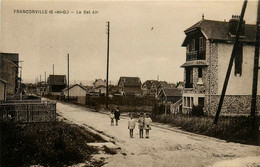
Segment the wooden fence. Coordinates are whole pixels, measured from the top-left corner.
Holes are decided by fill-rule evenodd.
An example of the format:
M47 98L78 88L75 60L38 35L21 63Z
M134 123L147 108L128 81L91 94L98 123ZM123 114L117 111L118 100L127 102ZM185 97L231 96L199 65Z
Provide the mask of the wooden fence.
M22 123L35 122L44 122L55 121L56 119L56 103L51 102L47 101L33 100L12 100L14 101L9 101L1 102L0 105L0 117L3 121L10 120L14 122Z

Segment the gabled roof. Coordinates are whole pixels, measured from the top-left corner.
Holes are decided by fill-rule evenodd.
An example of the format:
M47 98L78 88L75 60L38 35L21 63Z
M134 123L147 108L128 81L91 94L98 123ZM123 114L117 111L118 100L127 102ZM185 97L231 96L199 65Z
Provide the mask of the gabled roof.
M148 80L144 82L143 85L143 86L146 85L147 89L150 89L152 85L152 83L156 81L157 80Z
M207 39L210 39L222 41L234 41L234 37L233 39L229 34L229 22L222 21L208 20L202 20L198 22L184 31L186 35L195 30L200 30L204 35ZM240 41L247 42L254 42L256 41L255 36L256 38L256 25L246 24L245 25L245 38L240 38ZM187 46L188 42L188 40L187 35L182 45L183 46Z
M66 83L66 75L49 75L48 80L48 84L53 85L65 85Z
M88 90L84 87L78 84L75 84L69 87L69 89L71 89L76 86L78 86L86 91ZM68 87L67 87L62 90L63 91L67 91L68 89Z
M139 77L120 77L118 84L121 82L123 82L124 86L141 86L141 81Z
M151 84L154 85L157 89L159 85L164 85L169 84L165 81L155 81Z
M166 95L165 96L169 97L176 96L182 96L182 89L176 88L165 88L161 90L161 94L162 92Z

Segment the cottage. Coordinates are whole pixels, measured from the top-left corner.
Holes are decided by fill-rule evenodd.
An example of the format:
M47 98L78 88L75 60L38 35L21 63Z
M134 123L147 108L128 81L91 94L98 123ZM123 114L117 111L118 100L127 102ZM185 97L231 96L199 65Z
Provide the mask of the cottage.
M159 93L159 89L158 89L160 85L164 85L169 84L165 81L156 81L152 82L152 84L150 90L150 94L151 94L155 97L157 97L158 93Z
M158 95L159 100L162 102L169 102L174 103L178 101L182 98L182 89L174 88L164 88L162 89L161 89Z
M184 68L184 79L185 85L182 102L183 102L183 112L189 112L193 105L198 105L204 108L204 112L208 114L215 114L217 109L226 73L234 42L236 31L240 17L234 16L228 22L222 21L207 20L203 19L189 28L185 30L186 38L181 46L186 47L186 62L180 67ZM253 74L254 50L256 29L256 25L245 24L244 20L242 27L242 33L239 40L239 45L234 62L227 89L225 98L222 109L222 114L246 114L250 113L250 108L252 89ZM257 106L259 112L260 109L260 89L258 89ZM260 83L260 76L258 79L258 83Z
M145 81L142 85L142 95L150 95L151 93L151 89L152 83L156 81L157 80L149 80Z
M20 78L18 77L19 59L19 54L15 53L0 53L0 79L4 80L6 83L6 95L13 95L19 91L19 86Z
M60 94L65 87L66 89L66 75L49 75L47 82L48 86L48 92L52 94Z
M141 81L139 77L120 77L118 84L119 90L120 93L126 95L141 95L141 85L142 87Z
M88 90L84 87L78 84L75 84L69 87L69 95L73 97L79 97L83 96L85 97L88 92ZM68 87L62 90L62 91L65 96L68 96Z

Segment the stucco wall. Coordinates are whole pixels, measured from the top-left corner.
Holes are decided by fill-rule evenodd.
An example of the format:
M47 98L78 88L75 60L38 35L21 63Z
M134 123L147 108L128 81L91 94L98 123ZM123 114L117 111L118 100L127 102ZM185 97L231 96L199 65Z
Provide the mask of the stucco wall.
M243 56L242 71L242 75L240 76L235 76L234 71L234 62L232 68L230 77L226 93L228 95L251 95L252 93L253 70L254 62L254 46L244 45L243 48ZM233 45L231 44L219 44L218 51L219 63L218 84L218 94L220 95L221 93L226 74L229 61L233 47ZM260 95L260 88L258 84L258 90L257 94ZM258 78L258 83L260 83L260 72Z
M86 90L83 89L78 86L75 86L73 87L69 90L70 96L86 96L86 92L87 94ZM65 96L66 96L68 95L68 91L66 91L68 90L64 91Z

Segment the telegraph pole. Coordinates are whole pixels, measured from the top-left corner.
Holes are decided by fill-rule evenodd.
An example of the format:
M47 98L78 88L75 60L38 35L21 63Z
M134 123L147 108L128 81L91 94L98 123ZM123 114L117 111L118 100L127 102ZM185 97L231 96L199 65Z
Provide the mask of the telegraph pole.
M258 70L260 69L259 66L259 55L260 35L260 3L258 0L257 23L256 21L257 28L256 37L255 50L254 61L253 78L252 94L251 109L251 116L250 114L251 120L251 127L254 127L255 125L256 106L257 89L258 81Z
M68 68L68 102L69 100L69 94L70 96L69 91L69 54L67 54Z
M106 109L108 109L108 87L109 73L109 43L110 29L110 23L108 20L107 25L107 29L108 27L107 32L107 69L106 84Z
M225 95L229 79L233 63L235 56L236 51L238 46L238 42L241 30L243 20L245 11L246 9L247 4L247 0L244 0L244 2L240 16L239 24L237 29L236 34L235 40L232 52L230 59L229 64L226 75L223 87L222 92L219 103L218 107L214 121L214 124L217 124L220 112L221 112L221 110Z

